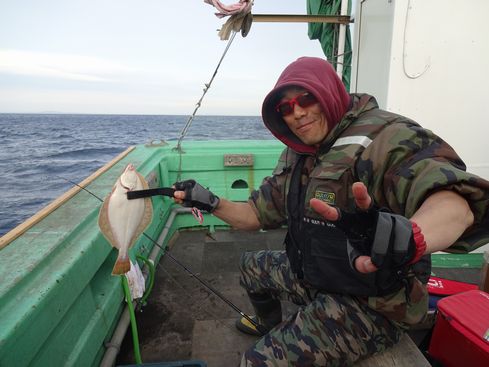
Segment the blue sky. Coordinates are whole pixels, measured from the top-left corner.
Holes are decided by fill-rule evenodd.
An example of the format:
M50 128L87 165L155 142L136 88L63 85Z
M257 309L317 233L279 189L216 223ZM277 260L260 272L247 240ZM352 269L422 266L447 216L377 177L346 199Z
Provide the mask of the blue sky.
M0 112L36 113L41 112L129 114L191 114L204 86L209 81L226 45L217 35L217 31L227 18L219 19L214 15L215 9L201 0L132 0L86 0L82 1L50 0L0 0ZM247 38L236 37L200 109L198 114L239 115L259 115L262 99L273 86L278 76L285 66L300 56L323 56L319 42L308 40L306 23L254 23ZM306 14L306 0L255 0L253 14ZM232 4L238 0L221 0L226 4Z

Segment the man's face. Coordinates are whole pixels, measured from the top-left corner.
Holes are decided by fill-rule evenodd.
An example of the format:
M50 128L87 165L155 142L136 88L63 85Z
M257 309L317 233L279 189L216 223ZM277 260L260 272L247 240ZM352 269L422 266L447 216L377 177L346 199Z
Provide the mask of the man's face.
M328 126L326 118L318 101L317 100L309 101L309 103L302 103L306 107L301 107L300 103L300 96L308 91L299 88L287 89L279 103L279 104L290 101L293 105L292 111L284 115L282 112L282 117L291 131L304 143L312 146L320 144L325 138L328 133ZM299 101L293 100L299 97Z

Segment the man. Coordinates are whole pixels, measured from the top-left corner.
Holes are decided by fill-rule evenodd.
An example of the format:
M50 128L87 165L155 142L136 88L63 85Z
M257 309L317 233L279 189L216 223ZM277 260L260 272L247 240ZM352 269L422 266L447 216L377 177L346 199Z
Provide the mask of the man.
M255 311L259 329L243 318L236 323L240 331L264 336L242 356L242 366L326 366L347 365L393 345L409 325L417 323L427 314L428 295L425 286L430 274L430 253L445 249L468 234L484 220L489 198L489 183L466 172L464 164L449 145L411 120L379 109L374 97L364 94L349 95L331 65L322 59L305 57L292 63L283 71L275 87L265 98L262 110L263 120L268 129L287 146L274 171L251 196L247 204L220 199L193 181L177 182L175 196L177 202L207 210L236 228L249 230L276 228L287 223L286 251L262 251L245 253L241 260L241 284L247 291ZM288 299L301 306L298 312L283 321L280 299Z

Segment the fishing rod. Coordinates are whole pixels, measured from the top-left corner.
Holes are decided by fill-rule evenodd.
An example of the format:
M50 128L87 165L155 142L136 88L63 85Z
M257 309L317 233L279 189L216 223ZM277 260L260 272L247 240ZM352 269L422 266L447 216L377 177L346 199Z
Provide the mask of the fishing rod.
M167 255L171 260L182 268L191 276L201 283L206 288L214 294L253 325L260 333L264 334L268 333L263 326L259 324L223 295L217 290L189 269L169 252L168 246L163 247L149 235L144 232L142 234L155 245L164 251L163 256ZM93 196L101 202L105 201L86 188L69 179L56 175L54 176L64 180L78 187ZM147 192L152 191L153 195L164 195L168 196L172 189L165 190L163 187L159 189L155 189L143 190ZM135 196L130 199L135 199Z
M172 255L168 250L164 253L170 257L170 259L180 266L193 277L202 284L202 285L213 293L224 302L248 321L262 334L266 334L268 332L263 327L250 317L247 315L239 308L233 303L224 296L217 290L201 278L194 273ZM143 231L143 235L159 247L161 248L158 243Z

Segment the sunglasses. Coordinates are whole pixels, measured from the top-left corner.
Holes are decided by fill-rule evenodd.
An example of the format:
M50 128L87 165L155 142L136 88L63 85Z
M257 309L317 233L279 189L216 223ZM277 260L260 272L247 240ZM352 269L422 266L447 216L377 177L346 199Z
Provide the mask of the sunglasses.
M287 101L279 103L276 107L276 111L282 115L282 116L286 116L294 112L295 104L299 105L302 109L313 105L319 102L314 95L308 92L304 93L299 95Z

